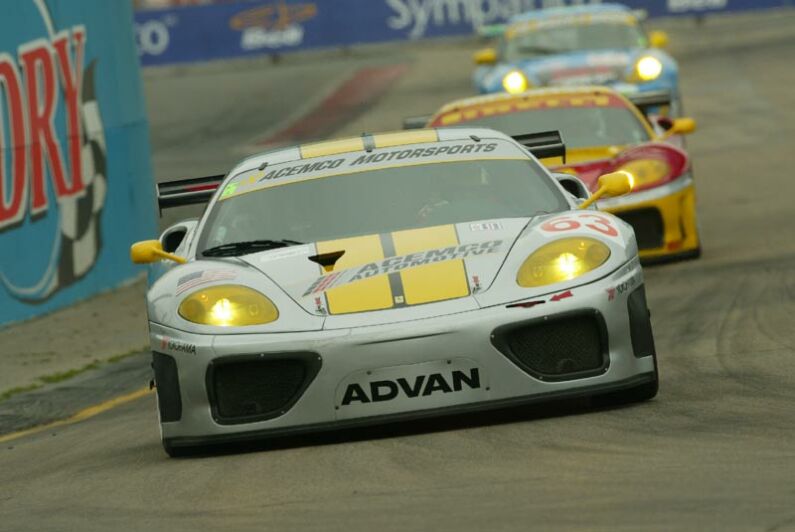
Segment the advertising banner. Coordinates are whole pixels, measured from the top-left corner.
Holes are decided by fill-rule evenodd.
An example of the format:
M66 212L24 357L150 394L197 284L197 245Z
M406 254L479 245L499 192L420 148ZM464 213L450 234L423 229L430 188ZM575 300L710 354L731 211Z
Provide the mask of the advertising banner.
M569 5L600 4L601 0L242 0L235 2L157 10L141 11L136 14L136 27L141 60L144 65L156 65L239 57L259 54L280 53L323 47L338 47L359 44L472 34L480 25L500 23L519 13L545 8ZM791 0L625 0L621 3L633 8L645 10L649 17L703 14L775 7L791 4Z
M137 273L128 259L131 242L155 235L155 217L147 125L135 45L131 3L100 0L15 0L13 8L0 17L0 325L60 308L123 283Z

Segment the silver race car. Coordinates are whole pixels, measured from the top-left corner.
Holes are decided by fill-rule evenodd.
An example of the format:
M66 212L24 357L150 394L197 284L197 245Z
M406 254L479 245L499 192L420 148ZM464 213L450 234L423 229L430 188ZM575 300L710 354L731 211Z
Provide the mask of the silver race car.
M602 176L599 190L592 195L575 176L550 173L537 159L566 153L557 131L512 138L490 129L456 128L377 134L277 150L244 160L227 175L159 184L160 208L207 202L202 218L175 223L157 240L138 242L130 251L134 262L151 264L147 302L162 442L170 456L210 444L517 405L570 396L599 396L614 401L641 401L657 394L656 358L636 241L632 229L617 217L588 208L599 196L624 194L631 189L631 175L620 172Z

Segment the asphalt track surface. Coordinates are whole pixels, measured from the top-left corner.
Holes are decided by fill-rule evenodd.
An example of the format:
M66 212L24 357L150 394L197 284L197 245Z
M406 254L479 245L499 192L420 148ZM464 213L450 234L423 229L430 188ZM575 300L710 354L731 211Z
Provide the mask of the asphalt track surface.
M795 530L795 210L792 205L795 126L795 37L734 44L729 34L726 44L708 54L684 53L680 56L687 109L699 120L700 130L688 143L694 157L705 251L702 260L649 268L646 275L661 374L661 392L654 402L600 411L579 403L561 403L528 409L291 440L265 446L238 448L210 457L168 460L159 443L152 395L82 422L18 439L0 447L0 530L496 530ZM465 95L470 46L441 48L437 59L454 73L421 90L385 96L414 104L408 113L426 111L456 91ZM183 142L182 151L196 151L196 161L180 164L178 148L159 148L158 168L191 166L192 173L232 155L208 161L208 149L235 125L213 123ZM261 129L235 133L235 143L261 135ZM378 116L363 115L356 120L378 122ZM153 132L156 147L167 134ZM369 58L339 59L346 64Z

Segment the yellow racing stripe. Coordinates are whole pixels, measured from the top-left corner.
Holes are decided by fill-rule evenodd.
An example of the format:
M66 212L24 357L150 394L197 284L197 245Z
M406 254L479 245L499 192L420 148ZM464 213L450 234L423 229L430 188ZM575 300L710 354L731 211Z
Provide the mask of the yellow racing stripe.
M459 259L420 266L405 270L400 273L406 304L412 305L452 299L469 295L469 285L463 260ZM404 255L434 249L458 246L459 242L453 225L446 225L420 229L395 232L392 234L396 255Z
M300 151L302 159L327 156L364 150L364 142L362 137L348 138L330 141L308 144L300 146Z
M388 275L380 275L330 289L326 294L330 314L340 314L387 309L393 307L393 298ZM338 271L363 265L368 263L381 261L385 256L379 235L371 235L317 243L317 250L319 254L341 250L345 250L345 254L335 264L334 270Z
M412 144L416 144L436 142L439 140L437 131L432 129L427 130L405 131L377 134L372 137L377 148L384 148Z

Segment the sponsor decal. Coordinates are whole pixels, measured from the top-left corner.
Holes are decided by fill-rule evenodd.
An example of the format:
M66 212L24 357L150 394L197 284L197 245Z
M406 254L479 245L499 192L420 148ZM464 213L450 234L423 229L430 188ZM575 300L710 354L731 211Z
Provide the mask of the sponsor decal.
M469 24L473 31L484 25L502 22L522 13L538 9L574 4L598 4L602 0L442 0L385 0L392 12L386 21L388 27L393 30L407 32L409 38L416 39L435 33L432 29Z
M628 291L636 285L637 281L634 276L626 281L626 282L619 284L614 287L607 288L606 290L608 297L608 301L614 301L616 297L622 295Z
M101 249L100 216L105 203L107 184L106 168L107 150L102 118L94 84L97 61L85 58L86 43L89 37L85 26L79 25L57 29L45 0L25 0L33 5L42 21L42 35L19 46L15 57L8 51L0 51L0 235L13 237L13 233L33 235L26 245L18 244L19 249L49 247L45 261L31 261L28 256L17 257L25 263L25 272L0 271L0 281L11 296L27 303L41 303L87 274L95 264Z
M499 222L485 222L481 223L471 223L469 227L471 231L475 232L482 231L498 231L503 229L503 225Z
M313 3L303 4L289 4L283 0L278 2L256 7L237 14L230 21L230 27L234 30L241 32L240 46L242 50L249 51L301 46L304 39L304 28L301 23L312 19L317 16L318 10L317 5Z
M496 102L489 102L460 110L456 109L437 117L430 126L443 126L476 120L493 116L498 116L515 113L575 107L626 107L625 103L619 98L613 95L568 94L550 94L536 97L525 97Z
M196 354L196 345L178 340L176 340L166 336L162 336L160 342L160 350L175 353Z
M179 295L190 289L200 285L212 282L235 279L238 274L233 270L225 270L220 269L216 270L212 270L200 271L185 275L178 280L175 294Z
M475 293L481 290L481 285L480 280L478 275L473 275L472 278L472 293Z
M567 291L557 294L553 295L550 299L551 302L555 302L568 298L573 297L573 294L571 290L567 290Z
M272 170L263 176L259 181L266 181L326 170L337 169L347 162L346 168L355 167L367 164L431 157L443 155L449 155L493 152L497 147L497 143L477 143L473 143L445 146L383 151L376 153L361 155L352 160L342 158L311 163L303 163L281 168L277 170Z
M435 394L446 394L458 392L468 389L481 389L481 384L479 368L473 367L466 370L453 370L449 372L436 372L425 375L421 374L411 378L383 379L361 384L357 383L351 383L347 386L342 399L341 406L346 406L356 403L374 403L391 401L400 398L409 398L426 397Z
M167 52L171 41L171 35L170 30L178 25L178 19L174 14L170 14L158 19L153 19L143 22L135 24L136 37L139 56L159 56Z
M690 11L699 11L717 9L725 9L728 4L728 0L667 0L667 6L669 11L675 13Z
M286 249L268 251L264 252L259 259L262 263L293 257L305 255L309 254L311 250L309 247L303 246L302 247L296 246L285 248Z
M513 144L468 140L464 141L435 143L430 147L426 142L425 147L388 150L380 149L369 153L353 152L333 158L304 160L267 166L270 170L263 174L260 170L251 170L237 175L224 188L219 200L225 200L238 195L288 183L356 172L416 164L424 164L429 161L440 162L487 160L492 158L507 159L525 159Z
M542 233L546 233L557 234L572 231L585 231L598 233L600 235L615 238L621 237L612 220L604 215L592 213L581 213L579 214L571 213L561 216L553 217L539 226Z
M380 275L399 272L406 269L441 262L479 256L499 252L503 245L503 240L490 240L477 243L471 243L430 250L399 256L390 257L378 262L369 263L358 267L340 271L319 277L308 287L303 296L320 293L335 287Z

